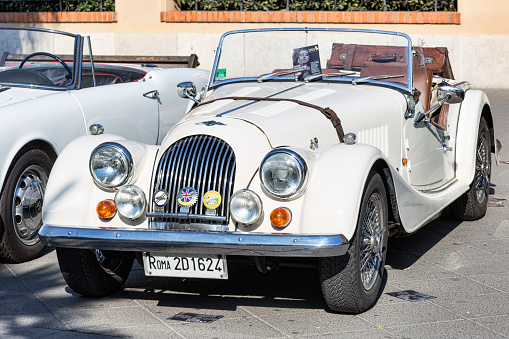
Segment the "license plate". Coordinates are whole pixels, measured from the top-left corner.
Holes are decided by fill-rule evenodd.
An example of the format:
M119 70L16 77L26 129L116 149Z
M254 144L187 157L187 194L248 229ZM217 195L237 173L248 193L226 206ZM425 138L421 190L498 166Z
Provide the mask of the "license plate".
M163 253L150 253L144 252L143 257L145 275L150 276L183 277L181 278L200 278L223 279L228 279L226 257L222 255L197 255L175 256L166 255Z

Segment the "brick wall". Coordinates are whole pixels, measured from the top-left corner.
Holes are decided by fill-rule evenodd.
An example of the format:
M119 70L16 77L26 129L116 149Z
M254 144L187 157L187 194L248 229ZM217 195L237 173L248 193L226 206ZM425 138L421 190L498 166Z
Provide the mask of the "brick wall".
M117 12L0 12L0 23L110 23L117 22Z
M167 11L161 13L161 22L176 23L311 23L334 24L435 24L460 24L460 13L456 12L386 12L360 11L348 12L326 11Z
M170 23L311 23L334 24L460 24L462 20L459 12L384 12L364 11L348 12L326 11L167 11L160 13L160 21ZM0 12L0 23L110 23L117 22L118 12L31 12L27 13L9 12Z

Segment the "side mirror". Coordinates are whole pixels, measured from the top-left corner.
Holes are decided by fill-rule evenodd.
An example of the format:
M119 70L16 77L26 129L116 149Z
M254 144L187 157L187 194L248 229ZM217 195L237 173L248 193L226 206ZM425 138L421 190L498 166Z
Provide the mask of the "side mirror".
M201 103L199 101L195 99L197 93L195 84L191 82L182 82L177 85L177 92L180 97L184 98L188 98L192 100L197 104Z
M465 95L465 91L462 89L458 87L450 86L439 86L437 90L437 100L440 102L444 100L445 100L444 103L452 104L461 103L464 99Z
M437 97L438 103L431 108L427 111L418 115L414 122L414 125L417 126L420 122L424 121L429 123L429 119L427 117L428 114L444 104L445 103L452 104L461 103L464 99L465 95L465 91L461 88L452 86L445 85L443 86L439 86L437 90Z

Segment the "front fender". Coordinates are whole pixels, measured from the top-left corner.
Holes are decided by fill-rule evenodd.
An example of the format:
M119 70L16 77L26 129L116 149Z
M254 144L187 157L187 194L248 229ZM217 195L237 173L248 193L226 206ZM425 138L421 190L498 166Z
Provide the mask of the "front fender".
M387 162L380 150L373 146L362 144L349 145L339 144L330 148L321 155L316 162L314 172L306 190L303 203L302 226L304 233L322 233L343 234L349 241L355 232L361 199L368 174L377 160L383 159Z
M95 147L104 142L115 141L125 146L131 154L134 160L134 174L129 183L137 185L144 190L145 194L149 193L153 163L159 147L126 140L119 136L111 134L91 135L80 137L72 142L62 151L53 168L49 178L45 194L43 212L43 223L58 226L78 226L93 227L108 226L108 224L100 220L97 216L95 209L98 202L107 199L114 199L115 192L106 191L95 185L89 170L89 162L90 156ZM137 224L147 223L145 219L138 220ZM111 221L118 221L118 213ZM126 224L125 220L116 224Z
M461 105L457 130L458 130L456 142L456 175L458 180L470 184L474 177L477 140L480 119L485 106L490 107L488 98L484 92L477 90L470 90L465 93L465 98ZM490 109L487 113L491 115Z

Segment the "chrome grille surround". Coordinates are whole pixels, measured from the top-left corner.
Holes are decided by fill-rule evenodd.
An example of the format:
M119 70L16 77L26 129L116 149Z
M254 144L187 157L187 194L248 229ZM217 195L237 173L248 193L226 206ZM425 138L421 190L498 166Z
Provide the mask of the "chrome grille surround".
M228 231L229 214L229 203L232 192L235 174L236 163L234 151L228 144L221 139L206 135L195 135L178 140L167 149L162 156L155 174L152 196L159 190L166 190L169 196L168 203L163 207L157 207L152 200L150 211L147 215L150 219L150 229L177 230L212 231ZM198 202L190 208L188 213L180 213L180 207L177 202L177 197L179 190L185 187L192 187L198 192ZM212 189L221 195L221 204L216 210L218 215L210 215L206 213L207 209L203 203L203 195Z

